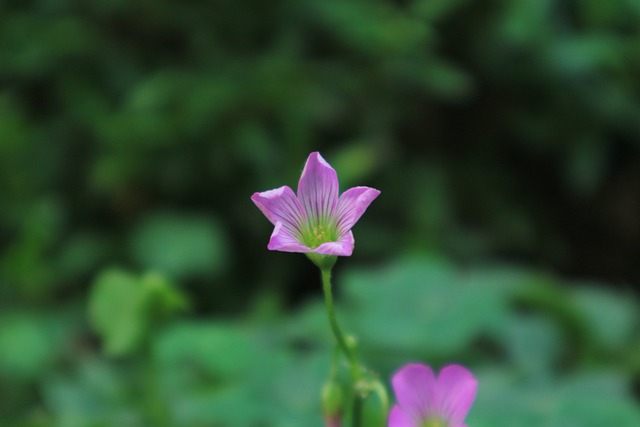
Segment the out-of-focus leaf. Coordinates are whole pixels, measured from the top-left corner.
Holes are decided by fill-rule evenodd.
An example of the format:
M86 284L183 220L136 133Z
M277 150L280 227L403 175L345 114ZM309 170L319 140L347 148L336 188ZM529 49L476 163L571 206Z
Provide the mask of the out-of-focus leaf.
M34 380L44 373L46 369L50 367L59 349L59 344L56 340L61 338L59 333L56 333L55 326L47 317L40 314L25 312L8 312L0 316L0 374L6 378L12 378Z
M138 277L120 270L111 270L101 274L94 284L89 303L89 315L93 328L102 336L105 350L109 354L117 355L129 353L137 346L144 337L147 325L144 313L144 298Z
M470 1L468 0L417 0L412 3L413 11L420 16L432 22L445 18L448 15L453 13Z
M534 379L533 383L515 379L514 375L502 369L477 372L479 387L477 400L467 420L467 424L481 427L518 425L524 427L535 427L543 425L553 427L573 426L578 427L597 427L612 421L617 425L624 427L633 427L640 423L640 410L630 394L625 380L619 374L595 373L581 374L566 378L561 378L549 384L539 384Z
M121 270L113 269L101 274L94 283L89 303L89 315L93 328L102 337L106 353L117 356L130 353L138 348L148 337L150 327L157 324L168 316L187 307L186 301L180 292L159 275L149 274L141 278Z
M255 362L254 358L260 351L254 340L250 339L247 333L235 325L199 324L191 324L185 323L171 327L161 335L155 344L155 353L159 363L169 372L187 369L200 378L204 373L213 384L223 384L245 377Z
M60 275L67 278L72 278L89 273L98 266L100 262L104 260L108 250L108 245L103 237L87 232L82 232L69 238L64 246L58 256L57 264Z
M541 381L547 381L557 366L563 348L562 343L562 337L556 325L548 317L536 316L513 316L507 327L506 345L511 360L518 368Z
M47 254L56 238L58 237L65 220L64 208L57 198L45 197L35 201L29 207L21 225L21 229L12 245L11 244L0 261L0 272L8 283L19 286L19 292L34 297L40 297L46 294L56 278L53 266Z
M145 269L159 272L173 278L186 278L205 275L209 276L220 272L224 267L229 249L228 244L218 224L213 218L164 212L152 214L142 219L132 235L130 247L131 254L139 263Z
M397 55L408 54L417 48L425 45L432 36L432 30L424 21L405 14L401 10L382 3L371 3L356 1L347 3L331 1L319 2L315 5L318 9L317 16L324 20L326 24L331 26L333 34L341 38L344 43L351 46L358 51L374 56L391 57Z
M471 283L453 269L451 265L438 260L426 258L417 258L396 264L379 271L358 272L346 277L344 285L348 304L352 307L350 319L363 344L405 355L407 359L413 355L426 353L447 354L461 350L483 334L497 334L507 322L508 313L502 290L488 285L480 286Z
M160 376L165 396L178 425L188 426L200 423L221 423L227 425L252 426L259 422L269 425L295 426L301 423L317 426L321 425L319 392L323 379L329 367L330 352L311 352L299 353L292 348L285 348L281 330L242 327L236 324L215 322L203 323L190 322L176 325L166 330L155 343L154 352L157 364L162 370Z
M597 140L586 140L574 146L569 154L567 169L568 179L569 183L573 188L576 194L583 197L592 195L598 189L607 170L609 154L608 144L604 144Z
M417 167L414 176L415 184L411 191L411 196L414 201L414 207L409 214L415 234L411 239L411 243L417 247L428 245L432 250L437 250L442 245L442 231L450 224L452 212L452 202L447 173L435 164L427 168Z
M89 426L104 427L115 425L130 427L143 427L143 414L134 406L135 400L130 399L134 383L113 366L97 360L82 360L76 365L73 373L67 377L58 375L46 382L43 390L44 400L55 421L52 425L56 427L85 427Z
M333 156L332 165L338 172L342 191L353 186L362 185L367 176L370 176L373 171L380 162L381 153L370 143L360 142L342 148L337 154Z
M589 329L590 335L597 343L608 351L623 352L629 348L633 342L637 340L638 320L638 301L631 295L626 296L618 295L595 286L584 284L572 290L572 301L578 308L579 313L583 315Z
M460 68L441 60L433 59L422 65L422 67L413 69L406 66L401 74L415 81L419 87L426 88L429 92L441 96L442 98L456 100L463 99L471 94L473 89L473 78Z

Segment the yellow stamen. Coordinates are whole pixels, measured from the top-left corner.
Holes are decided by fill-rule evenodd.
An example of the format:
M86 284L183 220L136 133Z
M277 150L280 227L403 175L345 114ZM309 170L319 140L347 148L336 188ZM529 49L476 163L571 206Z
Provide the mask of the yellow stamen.
M337 240L337 234L336 230L332 227L322 224L317 224L309 228L309 232L302 237L306 245L314 249L324 243L335 241Z

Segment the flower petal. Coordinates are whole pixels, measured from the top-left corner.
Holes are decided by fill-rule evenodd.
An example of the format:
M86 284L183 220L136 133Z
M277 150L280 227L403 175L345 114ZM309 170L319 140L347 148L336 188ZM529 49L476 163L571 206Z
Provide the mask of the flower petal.
M361 186L352 188L344 192L340 197L338 203L338 227L341 232L351 229L363 214L373 200L380 194L379 190L368 187Z
M269 242L268 247L269 250L275 250L287 252L300 252L304 253L313 251L312 249L302 244L295 235L285 228L281 222L277 222Z
M417 427L418 425L412 418L412 417L408 415L396 404L392 409L389 415L388 422L388 427Z
M452 426L458 426L462 424L474 401L477 389L477 381L473 376L470 371L463 367L458 365L449 365L442 369L437 379L440 401L440 410L442 415L446 416Z
M337 208L339 189L339 185L336 171L326 162L318 152L310 153L304 168L298 185L297 194L303 208L310 221L315 224L319 224L334 216Z
M275 225L279 222L282 223L283 227L296 236L300 233L300 228L305 219L304 212L292 189L288 186L284 186L279 188L263 192L257 192L252 195L251 199L269 220Z
M355 243L353 232L349 231L341 236L338 241L334 242L330 242L324 243L311 251L321 254L341 256L349 256L352 254Z
M407 364L402 368L393 376L392 381L393 388L398 402L403 411L416 419L425 419L428 415L433 414L437 404L437 398L436 379L432 370L429 366L418 364Z

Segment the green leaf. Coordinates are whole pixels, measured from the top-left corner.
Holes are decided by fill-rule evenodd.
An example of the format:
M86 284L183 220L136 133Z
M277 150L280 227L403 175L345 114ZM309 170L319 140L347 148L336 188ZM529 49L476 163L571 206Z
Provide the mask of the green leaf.
M47 367L51 365L56 355L58 341L61 337L52 328L51 319L35 314L24 312L4 313L0 319L0 373L4 378L35 379L44 372Z
M597 427L610 424L622 427L634 427L640 424L640 410L630 394L627 381L618 374L605 372L576 374L565 378L559 378L549 383L539 383L535 377L529 377L526 381L501 367L494 370L486 370L478 372L479 388L477 400L467 420L467 424L477 427L506 426L536 427L542 425L552 427Z
M559 360L563 346L562 336L556 324L549 318L537 315L516 315L509 321L505 344L511 360L524 372L532 376L536 376L541 380L546 380Z
M186 371L194 374L196 378L210 378L213 383L234 380L244 377L250 366L254 365L254 357L261 352L255 342L251 340L246 331L234 325L198 323L180 323L168 329L160 335L154 345L154 352L159 364L165 368L167 372Z
M58 255L57 262L57 267L60 274L63 277L72 279L84 274L88 273L98 266L108 252L109 247L106 239L99 235L87 232L78 232L70 237L64 244Z
M408 357L426 351L444 354L460 351L482 334L494 334L502 330L507 321L507 309L503 290L488 283L472 283L446 263L436 259L416 258L399 262L384 269L355 272L347 277L344 286L348 304L353 305L351 321L357 334L364 344L406 355Z
M143 218L133 233L130 245L131 254L145 270L157 271L173 278L184 278L203 275L209 276L220 272L226 263L227 243L219 226L213 219L190 215L165 212L153 214Z
M602 347L610 351L623 352L638 340L635 335L638 327L638 302L631 296L617 295L605 289L591 285L586 287L584 285L571 290L572 300L585 320L591 337Z
M100 275L94 283L89 303L89 314L91 323L96 332L102 337L106 353L113 355L120 355L129 353L137 347L145 335L147 326L143 314L144 298L138 278L132 274L119 270L110 270Z
M158 275L152 274L147 275L142 278L121 270L113 269L102 273L94 283L89 303L89 314L91 323L96 332L102 337L106 354L114 355L124 355L135 351L147 337L150 328L172 314L186 308L186 300L171 284Z
M383 159L379 149L372 145L378 142L369 138L359 141L355 141L338 151L332 158L332 164L337 171L340 178L340 186L344 189L354 186L361 185Z
M320 390L330 364L330 352L298 352L284 345L280 330L250 328L227 322L184 322L166 329L154 344L154 356L161 373L161 380L166 398L177 417L176 426L207 425L253 426L257 425L290 426L307 425L320 426Z
M59 373L44 383L43 393L47 408L55 422L47 425L66 427L101 427L114 426L139 427L143 426L143 411L135 406L136 400L131 398L134 385L130 376L113 364L109 364L102 360L92 358L77 360L71 372L64 376Z

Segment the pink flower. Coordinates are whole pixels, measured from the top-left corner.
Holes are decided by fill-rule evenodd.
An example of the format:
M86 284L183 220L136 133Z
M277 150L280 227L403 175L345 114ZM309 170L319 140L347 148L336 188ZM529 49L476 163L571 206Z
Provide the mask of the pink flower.
M450 365L443 368L437 378L429 366L418 364L408 364L401 369L393 376L392 385L397 398L398 404L393 407L388 419L388 427L466 427L464 420L471 407L476 395L477 381L468 369L458 365Z
M354 246L354 239L351 229L362 215L373 200L379 195L380 191L367 187L353 187L339 196L339 185L336 171L326 162L317 151L309 155L299 182L297 195L287 186L263 192L257 192L252 195L251 199L264 214L275 226L268 245L268 249L289 252L298 252L312 254L342 256L351 256Z

